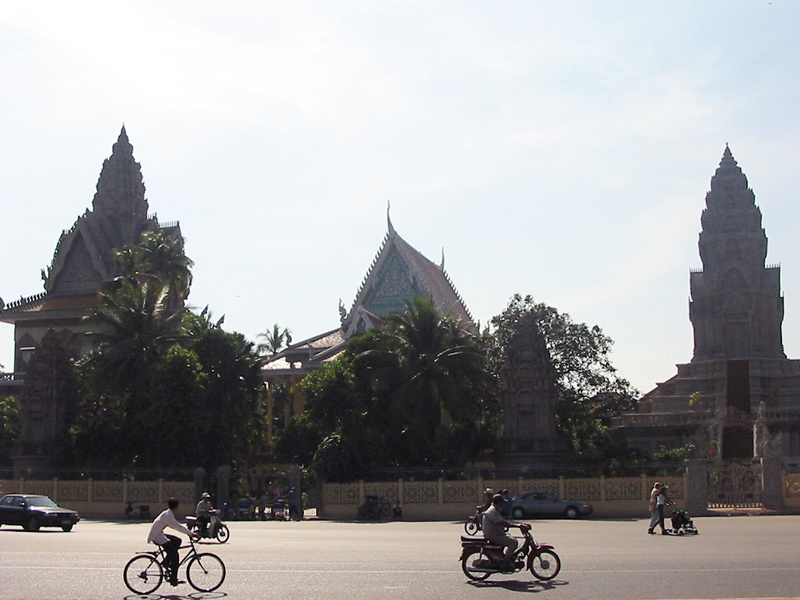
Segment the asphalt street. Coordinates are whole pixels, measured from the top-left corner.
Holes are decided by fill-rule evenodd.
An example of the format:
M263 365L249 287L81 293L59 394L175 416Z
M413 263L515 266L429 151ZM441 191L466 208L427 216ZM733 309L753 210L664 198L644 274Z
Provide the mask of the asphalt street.
M186 584L173 588L165 584L148 598L191 599L329 599L368 600L422 598L432 600L518 598L521 592L549 600L800 598L800 516L697 517L698 536L646 535L646 520L532 520L535 537L553 544L562 560L562 571L552 582L539 582L527 571L511 575L494 575L482 584L467 581L459 564L461 522L403 522L369 523L310 520L299 522L230 522L231 541L224 545L205 543L202 550L217 553L227 565L227 579L215 593L199 593ZM122 569L134 552L149 549L145 541L150 523L81 521L70 534L54 528L32 533L10 526L0 527L0 597L4 600L87 600L137 598L123 585Z

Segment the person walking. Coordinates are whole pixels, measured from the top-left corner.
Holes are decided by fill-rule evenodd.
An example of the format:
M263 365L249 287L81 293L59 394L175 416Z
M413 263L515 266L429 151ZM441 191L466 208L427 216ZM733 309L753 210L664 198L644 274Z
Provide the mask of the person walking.
M650 518L648 529L648 534L654 534L654 529L658 523L659 517L658 518L657 499L661 486L660 482L655 482L650 494L649 502Z

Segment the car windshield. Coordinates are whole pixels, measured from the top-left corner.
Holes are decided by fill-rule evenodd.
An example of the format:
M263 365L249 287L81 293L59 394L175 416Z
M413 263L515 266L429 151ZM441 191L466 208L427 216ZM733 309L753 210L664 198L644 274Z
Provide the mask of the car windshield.
M44 496L38 496L34 497L27 498L27 502L29 506L50 507L54 507L58 505L49 498Z

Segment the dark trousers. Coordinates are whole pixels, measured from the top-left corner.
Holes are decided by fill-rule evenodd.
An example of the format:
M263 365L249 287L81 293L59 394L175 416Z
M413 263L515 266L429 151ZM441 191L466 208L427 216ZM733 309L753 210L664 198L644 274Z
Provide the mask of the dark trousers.
M181 545L181 541L178 537L170 535L166 535L169 541L161 545L166 554L166 557L164 565L170 572L169 578L171 583L177 581L177 574L179 562L179 555L178 550Z

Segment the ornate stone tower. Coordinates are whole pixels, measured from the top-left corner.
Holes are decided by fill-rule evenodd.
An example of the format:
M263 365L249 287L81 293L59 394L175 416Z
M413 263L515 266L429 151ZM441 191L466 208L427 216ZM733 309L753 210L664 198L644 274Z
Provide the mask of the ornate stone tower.
M780 291L780 266L765 267L768 240L761 224L761 214L746 178L726 145L722 160L711 181L711 189L706 196L706 207L701 216L702 230L699 241L699 250L704 269L690 273L690 319L694 328L694 361L722 358L729 359L764 358L784 358L781 334L784 306Z
M114 250L138 242L143 232L161 229L171 236L180 236L179 224L160 225L155 217L147 217L148 207L140 164L133 158L133 149L123 126L109 158L104 161L90 211L86 210L69 230L64 231L57 242L51 264L42 274L45 292L10 303L0 310L0 321L15 324L15 373L22 373L31 354L38 347L46 332L53 328L72 357L81 356L90 349L88 341L82 334L86 331L80 320L89 310L97 305L97 293L101 285L115 276Z
M557 399L556 374L543 336L533 315L528 315L522 319L509 343L501 381L501 393L503 412L503 451L498 461L509 466L553 464L564 448L557 434L555 416Z
M677 374L656 387L640 399L638 412L616 419L615 427L632 445L654 452L662 446L667 448L693 444L700 455L723 459L749 459L769 453L786 457L800 457L800 361L787 359L783 350L781 331L784 309L780 288L780 267L766 265L767 238L761 222L761 212L746 178L726 145L720 164L712 178L701 220L699 250L703 268L690 273L690 318L694 331L694 354L690 363L677 365Z

